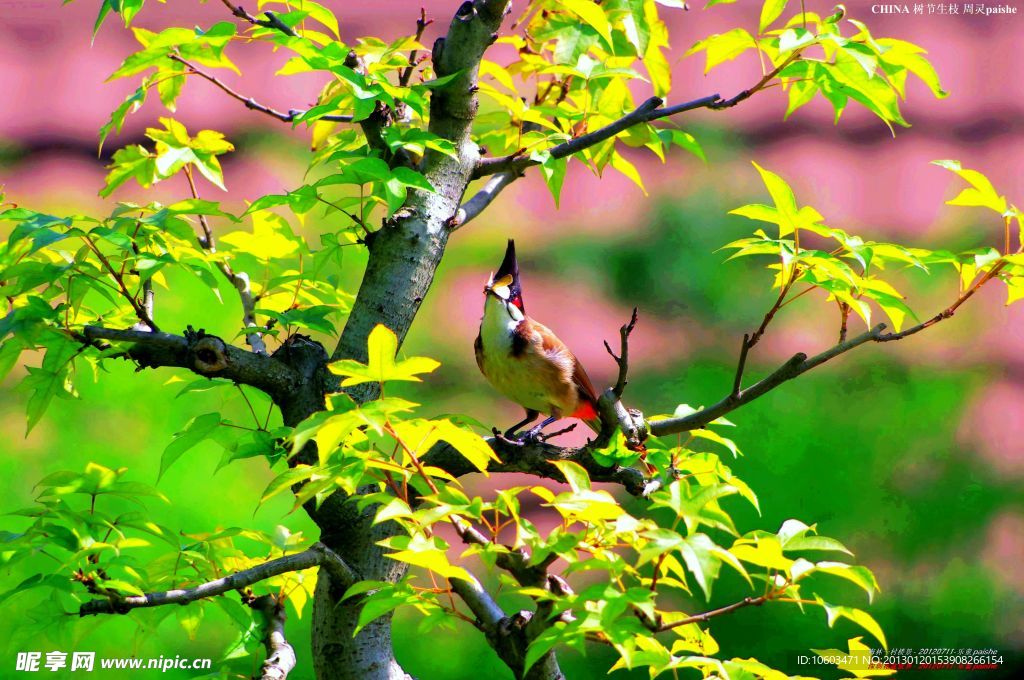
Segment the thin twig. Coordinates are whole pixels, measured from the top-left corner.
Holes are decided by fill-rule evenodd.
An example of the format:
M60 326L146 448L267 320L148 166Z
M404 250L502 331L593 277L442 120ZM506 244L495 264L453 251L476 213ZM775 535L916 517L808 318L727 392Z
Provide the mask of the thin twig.
M304 114L306 110L292 109L285 113L259 103L252 98L241 94L226 84L217 77L203 70L176 54L171 54L168 58L187 67L192 73L201 77L213 84L230 96L243 104L250 109L267 115L285 123L291 123ZM322 115L317 119L334 122L352 122L353 117L349 115Z
M399 76L399 85L403 87L407 86L417 64L417 50L413 49L410 53L409 58L409 64ZM419 43L427 26L433 23L433 19L426 19L425 8L421 7L420 12L420 16L416 22L415 42Z
M552 158L561 158L579 152L615 136L633 126L701 108L719 110L733 107L761 90L787 66L801 56L798 49L750 88L742 91L730 99L722 99L718 93L673 106L662 107L663 101L660 97L653 97L645 101L633 111L603 127L553 147L547 151ZM473 178L511 170L522 171L541 162L518 152L507 156L481 160L474 170Z
M733 388L731 393L733 397L737 397L741 391L742 378L748 353L751 346L749 334L744 334L743 340L734 379Z
M878 342L883 342L899 340L919 332L953 316L958 308L971 297L983 286L989 281L997 276L1006 265L1007 261L1003 259L993 265L993 267L966 291L960 295L954 303L931 318L923 322L897 333L886 333L875 340Z
M763 595L756 597L747 597L735 603L713 610L661 625L656 628L655 632L663 632L694 623L701 623L715 617L724 615L745 607L752 606L759 606L770 600L770 596Z
M241 5L234 5L228 0L222 0L223 4L230 10L233 15L255 26L275 29L291 37L298 37L297 33L280 19L273 11L264 11L266 19L259 19L246 11Z
M638 310L634 306L631 316L630 321L620 327L620 354L616 355L612 350L608 342L604 340L604 345L608 353L616 363L618 367L618 373L616 382L613 388L616 397L620 399L627 383L628 367L628 340L630 335L634 329L637 322L637 314Z
M868 342L877 341L882 335L886 324L880 324L863 334L839 344L819 354L809 358L803 352L795 355L770 375L746 389L728 395L717 403L694 413L680 417L649 421L647 424L651 435L661 436L683 432L703 427L729 412L761 396L782 384L822 364L831 359Z
M251 290L250 277L244 272L234 272L231 266L225 261L217 261L216 266L234 287L238 293L243 312L243 324L246 329L254 329L259 327L256 322L255 305L256 301ZM216 252L216 242L213 232L205 215L199 213L198 218L204 236L198 240L202 248L212 253ZM267 348L260 332L255 330L246 333L246 343L252 348L253 352L260 354L267 354ZM190 168L186 165L184 172L193 198L199 200L199 194Z
M83 233L82 238L89 248L97 257L103 266L112 277L117 285L121 293L131 305L139 320L147 326L150 330L155 332L159 330L146 308L138 300L127 288L123 278L112 265L107 257L103 254L90 237L89 235Z
M841 322L838 342L840 343L845 342L847 337L849 316L851 309L849 304L839 300L839 307L841 315Z

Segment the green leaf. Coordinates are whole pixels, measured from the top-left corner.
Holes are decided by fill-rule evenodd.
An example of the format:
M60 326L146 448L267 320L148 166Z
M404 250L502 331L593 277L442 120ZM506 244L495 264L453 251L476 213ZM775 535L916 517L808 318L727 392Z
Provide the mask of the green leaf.
M851 581L865 591L868 595L869 601L872 601L875 594L880 588L872 572L865 567L838 562L820 562L815 564L815 571L832 575Z
M192 418L186 425L185 429L176 434L175 438L165 449L162 455L158 479L164 474L167 469L185 453L204 440L211 438L212 434L220 425L222 421L220 413L213 412L205 414Z
M575 462L569 461L552 461L552 465L558 468L574 493L579 493L583 491L589 491L591 488L591 482L588 474L584 468Z
M885 64L899 67L915 75L930 89L934 96L941 99L948 96L948 92L943 89L933 65L923 56L926 52L923 48L906 41L888 38L881 38L876 41L885 49L879 55L880 60Z
M56 344L48 347L40 368L27 367L28 374L19 387L31 391L27 404L27 434L36 425L55 395L75 395L74 389L70 379L71 375L72 360L80 350L74 343L59 340Z
M604 10L596 3L591 0L560 0L559 5L574 14L587 24L596 30L610 47L613 43L610 24Z
M105 180L105 187L98 192L101 197L107 197L119 186L133 177L143 187L148 187L159 178L154 156L141 146L134 145L117 150L113 156L111 165L107 166L109 170Z
M549 154L545 154L546 158L540 166L542 175L553 197L556 207L559 207L560 196L567 168L567 157L557 158L553 157Z
M788 0L765 0L761 11L759 25L759 31L763 33L783 12L787 4Z
M101 154L104 142L111 132L120 133L127 115L138 111L145 102L147 94L147 87L144 85L137 89L125 99L111 115L110 120L100 128L99 154Z
M448 420L436 420L430 422L436 427L435 436L439 439L447 442L481 472L485 473L490 462L498 460L497 456L485 440L475 433Z
M704 50L706 54L706 64L704 74L708 73L711 69L720 64L733 59L748 50L756 47L756 43L753 37L745 30L738 28L723 34L716 34L698 42L685 54L689 55Z
M543 630L543 632L530 642L524 661L524 674L538 661L554 648L561 640L562 629L558 626L553 626Z
M760 175L773 200L778 217L779 234L780 238L791 234L797 226L798 207L793 191L783 179L774 173L763 168L755 162L752 163Z
M958 160L937 160L933 164L953 172L969 183L970 187L965 189L955 198L946 202L950 205L986 207L1002 215L1007 211L1007 201L1005 197L998 194L991 182L981 173L977 171L963 168Z
M657 134L664 144L673 144L686 150L705 162L707 161L705 153L697 140L691 134L678 129L664 128L658 128Z
M368 339L368 362L364 364L353 360L341 360L329 364L329 370L336 375L348 376L340 385L346 387L368 382L407 381L420 382L419 374L432 372L441 364L435 360L424 357L413 357L396 363L395 358L398 347L398 340L396 334L382 324L378 324L371 332Z
M717 578L721 567L720 559L714 555L715 544L708 536L702 533L696 533L686 538L680 546L680 552L687 567L694 576L698 584L705 595L706 599L710 601L713 584Z
M817 603L822 606L826 613L829 627L833 627L835 622L841 618L845 618L853 622L868 632L878 640L884 648L888 649L887 641L881 628L875 620L867 613L862 610L849 607L830 605L819 597L815 596Z

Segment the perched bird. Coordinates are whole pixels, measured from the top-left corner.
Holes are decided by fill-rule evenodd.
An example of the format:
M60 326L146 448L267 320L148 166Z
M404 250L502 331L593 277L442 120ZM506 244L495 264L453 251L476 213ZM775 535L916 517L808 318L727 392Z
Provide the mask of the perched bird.
M545 426L563 417L579 418L596 432L600 432L601 424L597 408L597 394L582 365L568 348L550 329L526 315L513 239L509 241L504 258L497 272L492 274L484 290L484 311L475 345L476 360L481 372L497 390L526 410L526 417L503 433L508 439L535 440ZM542 413L550 416L523 435L516 435L519 429L533 422Z

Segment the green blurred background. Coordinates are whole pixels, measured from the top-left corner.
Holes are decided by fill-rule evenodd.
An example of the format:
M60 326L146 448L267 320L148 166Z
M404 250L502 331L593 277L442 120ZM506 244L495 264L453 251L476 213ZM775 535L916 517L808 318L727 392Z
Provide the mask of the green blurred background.
M628 396L648 414L717 401L729 387L741 335L755 326L772 301L768 273L755 261L726 262L719 246L750 233L753 223L725 214L734 206L765 200L748 161L754 158L791 180L802 202L818 206L832 225L875 238L963 249L988 243L982 215L940 206L952 193L950 178L923 162L950 154L985 172L1018 204L1024 199L1019 168L1020 127L995 120L981 142L953 123L968 120L972 75L956 66L991 42L1019 35L1020 25L971 25L969 49L943 42L947 24L891 24L888 31L929 45L954 97L940 104L913 92L908 117L920 125L892 140L882 127L855 116L834 129L819 112L780 126L782 99L774 94L733 118L700 116L687 129L703 142L710 164L674 155L665 167L644 163L650 198L617 177L599 183L578 170L570 173L559 212L536 177L516 184L486 216L457 234L404 352L438 357L443 365L428 381L405 391L429 413L464 412L485 422L508 425L519 412L489 389L474 368L471 348L480 308L479 286L498 263L507 236L518 239L527 308L567 340L599 385L611 379L614 368L602 349L635 304L641 311ZM1024 412L1020 309L1004 310L1000 292L991 290L951 321L897 345L867 346L794 381L734 414L734 438L746 455L731 466L761 496L761 518L739 500L730 506L741 530L776 529L787 518L798 518L845 542L878 576L883 591L870 608L894 647L996 648L1004 652L1008 678L1024 647ZM25 395L16 388L24 369L15 369L0 392L2 512L30 505L36 480L59 469L81 470L89 461L130 468L129 479L156 483L160 452L191 416L216 410L242 421L249 410L235 390L176 394L193 376L176 371L142 372L113 363L97 383L82 375L79 400L57 400L31 435L23 438ZM128 618L102 617L57 626L36 620L47 609L38 590L2 602L0 678L12 676L16 651L96 651L98 655L219 657L236 634L222 611L207 604L199 636L190 640L173 611L141 614L146 630ZM315 536L313 524L280 496L257 509L257 498L275 473L260 459L243 460L218 470L221 451L209 442L189 452L158 484L172 502L147 504L159 522L193 534L237 525L270 531L280 525ZM10 199L53 213L96 209L103 161L85 154L95 139L41 117L30 134L17 127L1 132L0 176ZM815 648L839 647L863 632L843 621L830 631L821 612L781 605L741 610L711 626L725 657L751 657L796 674L795 656ZM230 205L301 182L305 140L267 127L231 106L226 124L200 120L225 131L239 149L225 166ZM419 631L416 616L401 614L395 623L398 658L414 676L434 679L512 677L472 628L459 623L459 634ZM811 295L786 308L750 360L749 376L767 371L796 351L816 352L835 340L836 310ZM172 280L176 294L160 297L160 325L173 330L187 324L230 335L239 315L233 300L221 305L191 280ZM910 305L924 318L948 303L955 280L909 278ZM561 661L568 678L601 677L614 659L595 647L587 657L565 652ZM394 19L376 17L370 2L332 8L356 15L347 32L398 34ZM289 638L300 656L295 679L310 678L308 611L289 617ZM96 41L109 45L88 73L93 90L127 49L110 26ZM711 601L679 602L689 612L725 604L748 594L743 583L726 572ZM693 11L673 44L682 45L721 26ZM69 45L85 45L89 31L59 11L53 18ZM43 557L0 574L0 593L47 564ZM984 76L992 90L1007 83L1015 67L1012 61ZM355 287L363 261L354 251L346 259L348 282ZM259 664L252 658L223 663L231 673L250 674ZM169 183L153 192L159 198L183 196L184 187ZM26 523L6 515L0 530L19 531ZM743 23L747 9L729 9L725 23ZM322 226L312 218L299 231L314 239ZM258 414L268 407L261 394L247 392ZM428 9L443 18L455 7L440 2ZM474 479L471 487L484 494L493 480ZM94 131L113 104L88 120ZM158 113L154 106L137 115L149 123ZM150 198L136 187L119 198ZM26 9L22 25L43 25ZM41 64L18 65L29 76Z

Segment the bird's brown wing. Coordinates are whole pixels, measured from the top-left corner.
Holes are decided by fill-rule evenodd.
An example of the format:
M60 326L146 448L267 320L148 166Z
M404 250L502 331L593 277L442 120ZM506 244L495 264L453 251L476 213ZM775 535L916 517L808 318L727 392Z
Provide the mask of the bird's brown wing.
M588 375L579 360L573 355L574 368L573 375L573 382L579 390L582 397L596 405L598 400L598 396L594 387Z
M537 322L531 322L534 327L543 330L540 334L542 351L549 354L557 353L567 357L572 367L572 380L579 393L580 400L587 402L596 407L598 396L593 385L581 363L563 342L548 328Z

